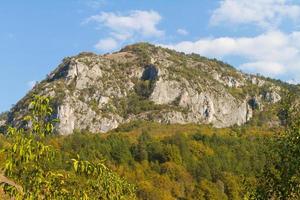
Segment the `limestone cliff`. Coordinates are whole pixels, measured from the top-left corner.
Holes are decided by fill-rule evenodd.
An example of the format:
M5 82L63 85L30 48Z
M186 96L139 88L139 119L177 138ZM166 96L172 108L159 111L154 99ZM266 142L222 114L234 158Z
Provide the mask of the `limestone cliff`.
M61 134L71 134L75 130L88 130L92 132L106 132L117 127L121 124L138 119L157 121L163 123L200 123L211 124L216 127L226 127L234 125L241 125L251 120L255 112L261 112L265 107L279 102L285 89L274 82L261 77L241 73L230 66L220 61L205 58L195 54L187 55L145 43L141 43L126 47L120 51L112 54L98 55L91 53L82 53L76 56L65 58L60 66L53 71L13 108L9 114L8 123L17 123L26 112L31 94L47 95L52 97L56 115L60 121L56 130Z

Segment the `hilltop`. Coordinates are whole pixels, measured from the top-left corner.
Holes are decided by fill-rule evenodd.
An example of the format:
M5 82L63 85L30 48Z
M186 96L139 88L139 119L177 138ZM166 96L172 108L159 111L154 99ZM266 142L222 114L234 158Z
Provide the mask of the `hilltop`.
M145 43L138 43L124 48L117 52L111 54L99 55L85 52L75 56L65 58L60 65L43 80L39 83L22 99L12 108L6 119L6 123L17 124L27 111L28 105L33 94L51 96L56 116L60 120L56 130L63 135L70 134L77 130L87 130L91 132L106 132L115 128L122 124L137 120L143 120L169 124L185 124L189 123L202 124L210 124L215 127L219 128L250 123L270 126L280 126L280 119L278 115L281 100L285 97L285 93L289 91L298 91L298 87L279 81L255 75L246 74L223 62L215 59L210 59L194 54L186 54Z

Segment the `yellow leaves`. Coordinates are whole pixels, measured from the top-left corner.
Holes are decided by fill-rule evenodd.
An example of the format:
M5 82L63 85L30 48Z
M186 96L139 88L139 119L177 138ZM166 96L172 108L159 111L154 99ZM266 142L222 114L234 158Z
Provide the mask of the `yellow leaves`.
M227 197L220 187L215 183L212 182L205 179L200 182L199 188L202 194L204 194L203 196L207 197L204 199L217 200L221 200L219 199L225 200L229 199Z
M13 137L14 136L18 133L17 129L10 126L9 126L7 130L7 134L9 137Z
M203 142L199 141L192 140L190 141L189 142L189 148L191 152L195 155L196 155L200 157L205 156L212 156L214 153L213 149L208 146L203 144Z
M47 133L48 132L52 132L54 128L53 124L49 123L47 123L46 128Z
M17 144L14 144L12 148L13 152L15 153L17 150Z
M98 177L102 176L105 171L109 171L107 167L101 162L94 164L88 161L80 160L80 157L78 156L77 155L78 159L79 160L75 159L71 159L73 168L75 172L79 174L83 174L87 176L91 176Z
M31 121L32 120L32 116L28 115L24 117L23 120L26 121Z
M52 117L53 110L50 105L50 99L47 97L42 96L34 95L33 100L30 104L29 106L30 114L28 115L24 118L27 122L33 134L37 137L44 138L46 134L47 135L52 134L52 133L54 129L54 124L58 121L54 119L51 119Z
M71 159L71 160L73 163L73 167L75 172L78 172L79 161L78 161L75 159Z
M5 169L9 172L8 173L12 170L13 164L13 162L11 161L7 161L5 165Z
M19 129L8 127L7 135L11 144L5 146L3 151L6 157L4 169L6 174L15 180L20 181L20 185L25 189L24 194L19 194L14 187L3 187L5 193L10 195L13 199L24 199L28 200L43 199L66 199L75 200L80 199L84 200L91 199L115 200L128 199L135 199L135 188L110 170L101 162L95 164L91 162L79 159L71 159L72 169L76 172L70 171L64 171L65 174L59 172L65 169L58 169L51 167L57 163L52 162L56 156L56 152L52 146L43 143L44 137L52 133L54 128L54 124L57 120L51 120L53 110L50 106L50 101L48 97L35 96L29 107L31 113L23 118L29 125L27 130ZM77 185L81 185L80 189Z

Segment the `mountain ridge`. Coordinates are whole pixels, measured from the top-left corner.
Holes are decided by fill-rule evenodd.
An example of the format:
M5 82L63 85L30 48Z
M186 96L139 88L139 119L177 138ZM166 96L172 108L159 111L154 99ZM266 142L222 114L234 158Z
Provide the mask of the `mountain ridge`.
M270 124L280 125L280 120L276 115L276 106L284 96L286 92L296 88L294 86L259 76L242 73L224 62L203 57L196 54L186 54L145 43L139 43L127 46L115 53L100 55L85 52L72 57L68 57L42 81L35 86L30 92L11 109L7 120L7 124L18 124L26 112L32 94L45 95L50 96L53 100L53 106L55 110L55 116L61 121L57 126L57 131L61 134L71 134L75 130L87 130L91 132L106 132L132 120L140 119L172 124L176 123L183 124L189 123L204 124L211 124L218 128L244 124L249 122L257 115L270 108L274 112L268 120Z

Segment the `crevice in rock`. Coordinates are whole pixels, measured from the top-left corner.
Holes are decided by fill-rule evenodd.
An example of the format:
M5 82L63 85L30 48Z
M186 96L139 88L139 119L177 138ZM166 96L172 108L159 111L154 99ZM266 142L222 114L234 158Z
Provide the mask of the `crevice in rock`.
M135 91L138 95L143 97L145 98L149 98L153 92L154 88L155 88L155 84L158 79L158 70L156 66L149 64L148 66L147 64L143 72L142 77L138 81L135 86Z
M146 80L153 81L157 80L158 76L158 69L153 65L151 64L146 66L142 76L141 79L141 80L146 81Z
M252 99L248 100L248 104L252 109L253 110L259 110L260 108L260 104L256 98L250 98Z

